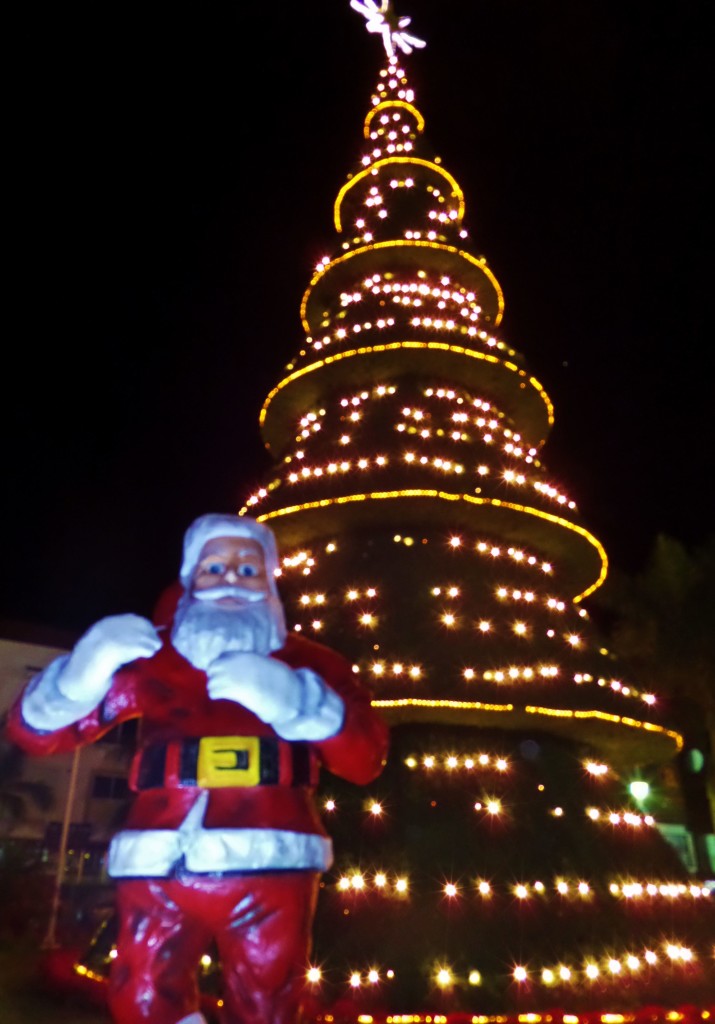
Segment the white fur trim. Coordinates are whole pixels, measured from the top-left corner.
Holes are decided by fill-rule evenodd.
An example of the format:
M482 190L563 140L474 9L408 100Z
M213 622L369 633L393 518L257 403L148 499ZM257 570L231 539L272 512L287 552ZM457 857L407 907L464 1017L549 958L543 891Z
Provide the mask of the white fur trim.
M85 701L71 700L62 693L58 685L71 655L62 655L54 660L38 675L31 680L23 695L21 706L23 720L34 730L40 732L52 732L78 721L93 710L98 703L96 699Z
M275 721L271 723L276 733L284 739L290 741L320 741L336 735L340 730L344 721L345 707L343 699L324 682L320 675L308 668L299 668L294 671L302 684L301 707L297 713L283 721Z
M183 857L186 870L197 873L260 870L309 870L326 871L332 864L332 842L324 836L274 829L204 829L202 823L208 801L208 790L201 790L178 830L123 830L113 838L109 850L108 874L113 878L130 877L166 877Z
M200 1011L189 1015L181 1019L177 1024L207 1024L206 1019Z
M253 829L201 829L184 835L178 830L124 830L115 835L109 849L108 875L113 878L142 877L167 877L183 855L186 870L197 873L244 871L297 870L327 871L333 863L332 842L327 837L290 831L257 828Z

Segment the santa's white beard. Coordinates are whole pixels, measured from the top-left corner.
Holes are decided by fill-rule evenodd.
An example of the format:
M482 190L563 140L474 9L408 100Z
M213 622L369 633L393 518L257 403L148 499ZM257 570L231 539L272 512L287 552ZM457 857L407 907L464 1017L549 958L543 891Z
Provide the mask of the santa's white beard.
M171 634L173 647L198 669L205 670L221 654L234 651L252 652L264 655L281 648L285 640L285 625L280 605L276 608L279 599L271 597L250 603L242 607L228 607L219 605L212 601L197 600L193 595L185 594L178 603Z

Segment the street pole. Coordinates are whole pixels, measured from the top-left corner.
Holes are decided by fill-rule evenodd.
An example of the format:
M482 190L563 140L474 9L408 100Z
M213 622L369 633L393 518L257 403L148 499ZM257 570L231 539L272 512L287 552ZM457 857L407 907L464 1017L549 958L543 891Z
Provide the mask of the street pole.
M56 934L66 862L69 831L70 827L78 774L80 748L76 748L73 754L58 853L58 861L49 919L46 933L40 948L44 950L57 948L58 944Z

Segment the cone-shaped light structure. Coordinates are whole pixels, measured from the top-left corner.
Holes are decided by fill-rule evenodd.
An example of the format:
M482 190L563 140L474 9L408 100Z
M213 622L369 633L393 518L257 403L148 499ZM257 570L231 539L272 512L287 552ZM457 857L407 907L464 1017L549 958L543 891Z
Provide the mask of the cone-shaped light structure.
M290 627L335 646L353 659L393 727L391 762L369 796L327 779L326 807L338 854L335 871L326 878L316 933L316 997L377 1022L380 1013L514 1012L549 1008L602 1009L703 1000L712 979L712 901L707 889L692 880L646 808L632 804L623 778L633 766L667 764L681 749L682 737L646 686L624 680L591 623L583 601L605 578L607 558L564 486L547 472L541 453L554 417L551 400L522 357L498 336L504 306L501 285L466 233L463 189L425 141L423 117L394 45L371 98L359 161L334 199L336 249L316 266L300 308L306 339L263 405L260 424L276 467L242 509L274 527L283 555L281 586Z

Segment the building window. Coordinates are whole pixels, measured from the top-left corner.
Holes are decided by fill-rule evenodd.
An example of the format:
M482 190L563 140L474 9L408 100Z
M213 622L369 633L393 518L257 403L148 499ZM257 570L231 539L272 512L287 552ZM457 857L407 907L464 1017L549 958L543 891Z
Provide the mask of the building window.
M129 798L129 791L127 779L121 776L95 775L92 784L92 798L100 799L123 800Z

